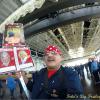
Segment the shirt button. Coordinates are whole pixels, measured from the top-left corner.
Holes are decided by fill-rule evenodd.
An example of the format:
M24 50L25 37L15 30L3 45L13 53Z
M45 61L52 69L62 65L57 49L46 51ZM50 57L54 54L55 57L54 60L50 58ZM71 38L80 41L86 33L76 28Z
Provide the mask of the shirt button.
M42 86L45 84L41 83Z
M52 83L55 83L53 79Z

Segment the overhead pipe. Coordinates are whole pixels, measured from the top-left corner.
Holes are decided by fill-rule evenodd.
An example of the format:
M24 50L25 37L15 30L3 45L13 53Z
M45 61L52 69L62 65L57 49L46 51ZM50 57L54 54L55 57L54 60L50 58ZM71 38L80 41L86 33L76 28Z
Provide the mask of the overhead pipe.
M28 38L30 36L38 34L39 32L46 31L48 29L53 29L65 24L67 25L70 24L80 21L82 21L90 19L96 17L100 17L100 6L94 6L92 7L88 7L75 10L73 10L73 14L70 10L70 12L67 12L60 14L54 18L50 18L42 20L30 26L25 28L24 31L25 29L25 37Z
M78 5L91 3L100 2L100 0L59 0L58 2L47 4L49 3L46 3L48 0L46 0L46 1L45 4L39 9L37 9L31 13L26 14L26 16L22 17L17 21L15 22L23 23L24 25L38 18L40 18L44 16L49 14L50 13L58 11L62 9L64 9L70 7L77 6Z

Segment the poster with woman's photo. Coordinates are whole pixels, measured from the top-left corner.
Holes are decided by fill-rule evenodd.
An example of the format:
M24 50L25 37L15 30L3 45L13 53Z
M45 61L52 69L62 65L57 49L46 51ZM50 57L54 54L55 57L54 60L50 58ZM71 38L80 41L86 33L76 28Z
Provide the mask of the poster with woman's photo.
M11 45L17 46L24 45L25 45L25 40L24 36L23 25L19 23L15 23L13 24L9 24L5 26L4 40L3 44L4 42L4 46L5 44L7 46L8 44L8 46Z
M33 66L33 61L31 56L31 52L29 48L27 47L23 47L25 48L17 48L17 55L20 68L25 68Z
M16 70L15 63L14 54L13 49L5 49L1 48L0 51L0 72L12 71Z

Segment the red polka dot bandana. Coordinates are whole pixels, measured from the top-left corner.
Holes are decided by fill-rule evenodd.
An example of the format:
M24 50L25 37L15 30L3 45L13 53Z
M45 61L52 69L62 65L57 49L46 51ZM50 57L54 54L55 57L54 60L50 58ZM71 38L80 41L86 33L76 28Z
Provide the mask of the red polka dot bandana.
M49 53L50 51L54 52L58 54L62 54L62 53L58 47L53 45L49 45L45 50L45 54Z

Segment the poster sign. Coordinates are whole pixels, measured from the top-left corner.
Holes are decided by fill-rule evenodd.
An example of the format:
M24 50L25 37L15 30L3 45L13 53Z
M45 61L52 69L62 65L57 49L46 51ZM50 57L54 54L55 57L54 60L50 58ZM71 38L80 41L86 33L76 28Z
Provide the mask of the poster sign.
M31 57L31 52L29 48L27 47L23 47L25 48L17 48L17 54L19 66L21 68L25 68L33 66L33 61Z
M25 68L28 67L33 66L33 64L32 59L30 55L31 55L30 52L31 51L27 48L26 47L22 48L18 48L14 47L13 49L14 51L14 55L16 63L16 70L19 71L20 71L21 68ZM28 99L29 100L30 100L30 98L29 91L28 91L26 86L22 75L21 76L20 78L19 78L22 85L24 91Z
M11 46L9 45L13 46L11 45L16 46L25 45L25 40L24 36L23 25L20 23L16 23L12 24L9 24L5 26L5 32L4 37L3 46Z
M9 24L5 26L5 33L3 37L4 37L3 40L3 49L0 49L0 72L4 72L13 70L16 71L14 70L20 71L20 69L29 67L33 66L33 62L31 57L31 53L28 47L26 47L25 42L23 27L23 25L19 23L15 23L13 24ZM28 91L23 78L21 74L21 77L19 78L23 88L28 99L30 98L29 93L29 91Z
M31 53L29 48L27 47L23 47L25 48L16 48L16 52L17 56L16 54L16 59L18 59L18 64L16 64L14 50L13 48L6 48L8 49L2 48L0 50L0 72L15 71L16 70L16 66L17 66L21 69L26 68L33 66L33 61L31 57Z
M9 71L16 70L15 63L14 54L13 49L2 49L4 48L0 49L0 72L4 72Z

